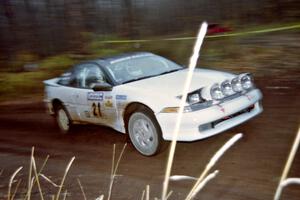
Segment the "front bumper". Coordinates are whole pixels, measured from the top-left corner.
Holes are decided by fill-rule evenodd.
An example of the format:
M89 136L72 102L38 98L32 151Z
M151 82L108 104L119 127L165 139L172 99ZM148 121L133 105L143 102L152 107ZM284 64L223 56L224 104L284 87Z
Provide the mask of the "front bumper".
M198 111L183 113L180 129L177 141L193 141L203 139L219 133L238 125L252 118L262 112L263 110L260 100L262 99L262 95L259 89L255 89L247 93L238 97L222 103L218 104L212 106ZM156 116L158 122L161 128L164 140L172 140L176 121L178 114L176 113L158 113Z

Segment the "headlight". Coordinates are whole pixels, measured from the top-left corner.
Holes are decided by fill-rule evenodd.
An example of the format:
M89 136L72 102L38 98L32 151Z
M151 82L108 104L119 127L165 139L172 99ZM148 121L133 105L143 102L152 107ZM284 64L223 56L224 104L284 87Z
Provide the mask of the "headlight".
M219 84L215 84L211 87L210 91L211 97L216 100L220 100L220 99L224 98L224 96L220 87Z
M235 93L232 88L231 83L229 80L225 80L227 81L222 82L221 86L221 90L222 92L225 96L229 96Z
M242 76L241 79L241 83L242 87L246 90L253 88L254 85L252 80L252 76L250 74L246 74Z
M191 93L193 94L189 94L187 98L187 102L190 104L192 104L200 102L201 98L200 99L200 94L198 93Z
M194 104L198 103L202 103L206 101L201 95L202 91L203 88L202 88L200 89L199 89L188 94L187 97L186 102L191 105ZM179 99L182 99L182 95L176 97Z
M238 92L244 91L243 90L243 88L239 77L234 77L236 78L232 79L231 83L233 91Z

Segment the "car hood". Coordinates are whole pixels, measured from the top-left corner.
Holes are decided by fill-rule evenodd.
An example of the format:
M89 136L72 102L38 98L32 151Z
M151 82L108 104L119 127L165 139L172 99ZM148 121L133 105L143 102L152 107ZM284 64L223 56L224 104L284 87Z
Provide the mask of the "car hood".
M132 89L135 88L136 92L141 91L152 94L158 93L161 96L167 95L168 96L177 96L182 94L184 83L188 73L188 69L184 69L176 72L146 79L141 80L129 83L123 85L124 87L128 87ZM195 69L189 91L193 91L205 87L210 86L216 83L219 83L226 79L230 79L235 76L232 74L213 70L201 69Z

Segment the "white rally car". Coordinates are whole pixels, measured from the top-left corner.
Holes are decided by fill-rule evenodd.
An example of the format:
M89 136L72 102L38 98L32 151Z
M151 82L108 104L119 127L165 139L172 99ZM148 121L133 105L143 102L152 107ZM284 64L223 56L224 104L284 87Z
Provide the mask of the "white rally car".
M130 53L108 58L89 61L79 64L69 71L65 73L60 77L44 81L45 87L45 101L51 114L56 117L59 128L64 133L69 132L73 124L96 124L108 126L122 133L128 133L131 141L137 150L142 154L148 156L153 155L158 152L163 140L171 140L178 112L184 84L188 69L160 56L144 52ZM250 74L245 73L238 75L206 69L196 69L194 73L182 119L178 141L193 141L209 137L233 127L250 119L263 111L260 101L262 97L260 90L255 87Z

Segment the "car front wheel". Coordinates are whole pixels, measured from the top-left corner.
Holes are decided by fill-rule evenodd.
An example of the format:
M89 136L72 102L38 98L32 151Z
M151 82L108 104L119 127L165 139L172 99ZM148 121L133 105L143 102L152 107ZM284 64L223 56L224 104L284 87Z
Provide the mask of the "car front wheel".
M151 112L147 110L138 110L131 115L129 119L128 126L128 130L130 139L135 148L142 154L146 156L151 156L155 154L159 151L162 141L161 132L160 128L155 118Z

